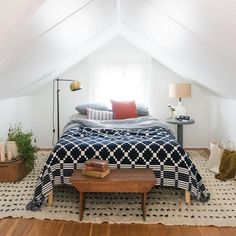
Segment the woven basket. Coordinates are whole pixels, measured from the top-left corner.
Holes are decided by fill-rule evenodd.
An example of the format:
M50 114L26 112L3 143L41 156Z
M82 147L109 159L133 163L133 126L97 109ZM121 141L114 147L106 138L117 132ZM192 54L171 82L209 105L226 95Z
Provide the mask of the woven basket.
M18 158L18 159L10 161L0 162L0 182L17 182L21 180L31 171L29 167L28 169L25 162L22 158Z

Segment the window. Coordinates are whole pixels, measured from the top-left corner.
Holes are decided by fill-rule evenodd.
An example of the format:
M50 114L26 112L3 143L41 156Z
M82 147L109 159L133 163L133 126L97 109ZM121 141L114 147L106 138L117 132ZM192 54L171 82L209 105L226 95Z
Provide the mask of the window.
M90 78L91 97L93 100L104 101L109 101L110 99L119 100L134 100L138 102L146 103L148 94L148 90L150 82L150 76L151 60L93 60L89 62Z

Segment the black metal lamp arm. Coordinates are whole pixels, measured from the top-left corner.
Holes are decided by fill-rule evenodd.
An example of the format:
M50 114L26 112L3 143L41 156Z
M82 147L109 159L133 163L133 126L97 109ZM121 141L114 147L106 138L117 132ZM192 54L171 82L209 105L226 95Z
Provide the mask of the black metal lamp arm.
M57 89L56 87L57 95L57 137L59 141L60 135L60 108L59 110L60 106L60 90L59 83L60 81L65 82L72 82L76 80L65 79L61 79L57 78L53 80L53 95L54 93L55 83L56 82ZM54 98L54 95L53 96L53 115L54 113L54 100L55 102ZM80 87L73 90L71 91L73 91L81 89L81 87ZM53 131L55 134L54 124L53 126ZM54 121L54 116L53 118L53 123ZM54 141L54 138L53 139Z
M54 81L59 81L57 82L62 81L70 81L71 82L75 80L63 79L56 78L58 79L54 79Z

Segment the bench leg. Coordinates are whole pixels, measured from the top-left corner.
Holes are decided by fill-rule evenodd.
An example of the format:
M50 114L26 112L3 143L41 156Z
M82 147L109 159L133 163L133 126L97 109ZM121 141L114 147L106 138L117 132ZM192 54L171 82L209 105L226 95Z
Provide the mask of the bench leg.
M83 193L83 212L85 209L85 193Z
M85 208L85 198L84 194L85 196L84 192L80 192L80 222L83 218L83 212Z
M48 198L48 205L52 205L53 201L53 191L49 193Z
M186 204L190 204L190 192L186 191L185 192L185 200Z
M143 206L141 206L143 214L143 219L145 222L146 218L146 205L147 193L142 193L141 196L142 201L141 204Z

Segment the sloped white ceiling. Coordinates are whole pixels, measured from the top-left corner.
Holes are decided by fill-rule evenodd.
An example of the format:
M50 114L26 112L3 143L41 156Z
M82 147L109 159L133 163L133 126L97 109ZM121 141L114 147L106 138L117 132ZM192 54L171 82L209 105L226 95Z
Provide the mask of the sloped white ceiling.
M236 40L236 10L236 0L225 1L217 0L92 0L46 0L35 13L35 8L39 6L43 1L24 0L25 5L18 10L19 15L23 15L24 9L33 9L28 12L31 18L14 29L14 38L9 34L9 30L14 24L14 19L6 25L1 21L0 26L5 25L0 33L5 40L0 40L0 98L22 95L31 92L47 80L52 79L118 35L122 36L183 77L196 82L222 96L236 99L235 89L236 85L236 48L234 44ZM29 8L32 3L34 7Z
M192 79L223 96L236 97L235 91L236 83L235 77L236 73L235 63L227 57L226 57L216 48L212 46L197 35L172 18L161 12L159 8L158 9L146 1L140 0L131 0L127 1L123 0L121 3L121 13L123 22L129 27L162 49L174 59L168 59L170 61L175 59L191 70L191 72L186 74L184 69L180 74L185 74L187 78ZM157 54L155 58L159 58ZM226 81L230 81L230 83L226 83ZM132 7L136 4L135 8Z
M24 0L18 1L12 0L8 0L6 1L0 1L0 41L6 40L9 34L12 34L16 28L20 26L23 23L36 11L43 1L44 0Z
M17 44L17 40L13 40L16 50L12 51L4 51L5 54L0 65L0 77L2 81L0 89L1 97L18 96L23 90L35 85L39 81L54 74L58 68L63 62L67 63L67 56L77 49L77 47L82 47L89 42L95 37L107 30L116 22L116 1L108 0L84 1L86 0L74 1L59 0L46 1L31 19L19 32L20 39L26 36L23 42L27 42L27 46L25 43ZM69 3L70 7L66 7Z
M219 0L179 0L175 1L171 0L145 0L149 3L163 14L170 18L177 23L181 25L213 47L214 47L225 55L235 61L236 51L235 43L236 41L236 21L235 17L236 9L236 0L229 0L225 1Z

